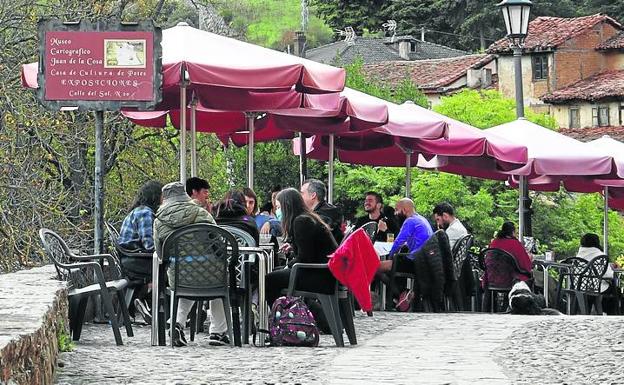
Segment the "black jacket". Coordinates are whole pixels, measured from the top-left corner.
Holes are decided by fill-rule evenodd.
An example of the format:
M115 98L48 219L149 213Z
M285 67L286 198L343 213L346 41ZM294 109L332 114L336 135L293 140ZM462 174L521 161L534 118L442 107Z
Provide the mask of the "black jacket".
M222 205L218 206L215 212L217 215L215 220L218 225L229 225L240 229L250 234L256 242L256 245L259 245L259 232L254 218L246 214L246 211L244 207L237 203L235 203L230 206Z
M343 235L341 228L343 219L343 216L339 208L324 201L318 204L314 209L314 212L319 215L324 222L330 227L331 233L333 235L336 242L339 243L342 241Z
M325 224L318 222L318 220L307 214L301 214L295 218L290 236L292 240L293 251L296 257L288 265L299 262L304 263L328 263L327 257L335 251L337 247L336 241Z
M444 296L445 292L449 295L449 289L455 278L453 272L452 256L447 235L443 230L437 230L415 254L414 262L420 293L423 297L429 299L435 311L442 311L444 307Z

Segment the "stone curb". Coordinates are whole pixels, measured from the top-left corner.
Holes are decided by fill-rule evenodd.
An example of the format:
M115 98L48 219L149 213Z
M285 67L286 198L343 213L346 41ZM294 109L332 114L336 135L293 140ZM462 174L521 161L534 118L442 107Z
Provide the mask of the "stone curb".
M58 344L58 335L63 327L65 334L68 330L68 311L67 290L64 282L56 280L56 273L53 264L14 273L0 275L0 384L31 385L52 384L59 351Z

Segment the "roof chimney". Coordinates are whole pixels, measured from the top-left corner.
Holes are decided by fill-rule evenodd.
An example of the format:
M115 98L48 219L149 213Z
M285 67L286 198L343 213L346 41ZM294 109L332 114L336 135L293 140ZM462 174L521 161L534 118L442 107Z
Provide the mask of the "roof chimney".
M301 57L305 57L305 47L306 39L305 32L303 31L296 31L295 34L294 55Z

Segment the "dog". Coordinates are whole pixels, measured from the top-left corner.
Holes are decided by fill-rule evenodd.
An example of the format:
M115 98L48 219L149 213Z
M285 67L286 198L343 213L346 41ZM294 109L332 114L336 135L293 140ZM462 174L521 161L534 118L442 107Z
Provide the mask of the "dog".
M546 308L545 297L541 295L533 293L524 281L520 281L514 284L514 285L509 293L509 305L511 314L532 315L562 315L562 313L555 309L550 308Z

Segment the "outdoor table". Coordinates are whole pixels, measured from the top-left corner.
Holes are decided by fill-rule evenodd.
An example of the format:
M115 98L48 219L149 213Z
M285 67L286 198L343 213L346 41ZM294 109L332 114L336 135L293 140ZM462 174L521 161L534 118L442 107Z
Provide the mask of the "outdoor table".
M259 324L259 330L268 330L268 315L266 303L266 293L265 278L268 273L272 272L273 268L273 262L271 256L267 251L268 249L267 245L262 245L259 247L239 247L239 253L248 254L251 258L247 261L251 263L255 262L254 257L257 256L259 264L258 267L258 302ZM259 346L263 347L265 343L264 333L259 331ZM272 251L273 246L269 245Z
M159 259L156 253L154 253L152 263L152 307L151 340L152 346L163 346L166 344L165 339L165 314L164 303L161 310L159 302L164 302L164 292L165 269L161 269L162 263ZM239 254L247 254L249 258L241 262L246 263L251 263L255 262L255 257L258 257L259 264L258 297L259 305L260 329L266 330L268 326L268 317L266 303L266 297L265 278L267 274L271 272L273 268L273 264L267 251L267 247L245 247L239 246ZM261 332L259 345L264 347L264 337ZM162 292L163 298L159 297ZM154 309L158 310L154 314Z
M385 260L388 256L394 242L386 242L376 241L374 243L374 247L377 254L380 258L380 260ZM380 290L379 294L381 298L381 308L384 312L386 308L386 285L382 283L379 284Z
M571 266L568 264L560 263L553 261L538 258L534 258L532 262L534 266L542 266L543 270L543 275L544 295L545 301L547 308L549 305L549 286L548 273L549 269L553 268L562 269L567 269Z

